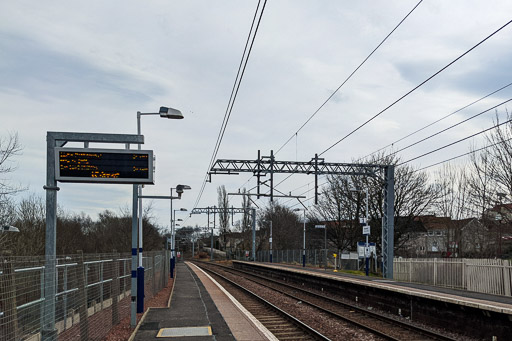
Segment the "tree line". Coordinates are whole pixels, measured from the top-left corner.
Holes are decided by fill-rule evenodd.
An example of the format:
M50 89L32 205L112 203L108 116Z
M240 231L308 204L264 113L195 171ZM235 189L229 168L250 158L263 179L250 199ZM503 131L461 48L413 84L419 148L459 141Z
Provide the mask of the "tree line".
M122 209L117 212L105 210L98 214L97 219L93 220L90 216L83 213L70 213L59 207L57 217L57 254L73 254L80 250L86 253L109 253L114 251L119 252L130 252L132 243L132 218L130 210ZM4 219L17 228L21 232L0 234L0 249L4 253L17 256L27 256L44 255L45 249L45 236L46 222L45 201L39 196L33 194L21 199L18 203L12 200L3 206ZM151 215L151 207L146 207L143 213L143 248L147 251L164 249L165 245L165 239L162 228L157 225Z

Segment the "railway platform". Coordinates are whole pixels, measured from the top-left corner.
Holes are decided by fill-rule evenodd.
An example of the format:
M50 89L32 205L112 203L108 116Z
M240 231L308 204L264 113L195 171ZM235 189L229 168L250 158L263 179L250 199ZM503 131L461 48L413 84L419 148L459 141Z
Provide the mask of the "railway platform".
M188 341L203 340L275 340L274 336L208 275L191 263L181 262L176 265L176 274L173 290L171 294L169 307L163 308L149 308L139 323L130 340L136 341L149 340L163 340L167 339L175 341L184 340Z
M468 335L485 338L489 335L496 336L500 339L509 339L512 332L512 297L495 295L409 283L398 282L381 278L354 276L339 273L322 269L272 263L260 263L237 261L232 261L235 268L255 271L264 276L275 277L314 288L321 288L329 292L336 292L348 300L362 306L375 307L379 309L413 321L420 321L429 325L444 329L461 330L466 330Z
M286 269L291 269L300 273L311 274L322 277L330 277L340 279L341 281L364 284L376 288L399 292L416 296L430 298L449 303L454 303L465 306L471 307L475 307L486 310L512 315L512 297L488 294L444 287L432 286L421 284L405 282L401 282L375 277L367 277L347 274L342 272L335 272L331 269L327 270L320 268L307 267L305 268L299 266L276 263L253 263L255 264Z

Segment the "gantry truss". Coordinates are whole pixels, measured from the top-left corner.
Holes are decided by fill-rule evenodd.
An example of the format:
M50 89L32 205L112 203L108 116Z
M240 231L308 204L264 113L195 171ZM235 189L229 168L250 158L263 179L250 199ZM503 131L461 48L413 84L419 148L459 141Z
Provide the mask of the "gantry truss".
M342 175L379 177L384 180L384 195L382 227L382 240L383 274L385 278L393 278L393 272L394 224L394 165L338 163L325 162L324 158L319 158L317 154L309 161L276 161L272 150L269 156L262 156L258 150L258 157L254 160L241 160L219 159L213 164L209 172L210 179L212 174L225 174L229 175L238 174L241 172L251 172L257 179L257 196L269 196L271 201L273 201L274 195L274 174L306 174L315 176L315 204L318 204L318 175ZM269 175L270 185L270 195L260 193L261 178Z

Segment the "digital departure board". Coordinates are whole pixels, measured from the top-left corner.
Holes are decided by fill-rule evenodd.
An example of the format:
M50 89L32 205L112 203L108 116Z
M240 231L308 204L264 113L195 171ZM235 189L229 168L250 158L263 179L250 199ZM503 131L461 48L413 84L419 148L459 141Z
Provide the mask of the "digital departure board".
M63 182L104 183L150 184L154 184L153 173L153 152L149 150L96 149L88 148L55 148L56 154L56 180Z

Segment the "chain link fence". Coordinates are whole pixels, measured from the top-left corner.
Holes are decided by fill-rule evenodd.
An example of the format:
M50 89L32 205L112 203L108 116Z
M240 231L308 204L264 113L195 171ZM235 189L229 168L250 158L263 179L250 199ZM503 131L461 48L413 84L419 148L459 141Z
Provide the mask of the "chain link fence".
M58 340L102 340L114 325L124 318L130 316L131 276L131 253L112 253L108 254L80 254L60 256L57 259L55 310L55 329L57 329ZM23 340L36 341L41 340L43 318L45 257L0 257L0 341ZM143 264L145 271L145 300L149 299L167 285L169 276L169 255L166 251L144 252Z

